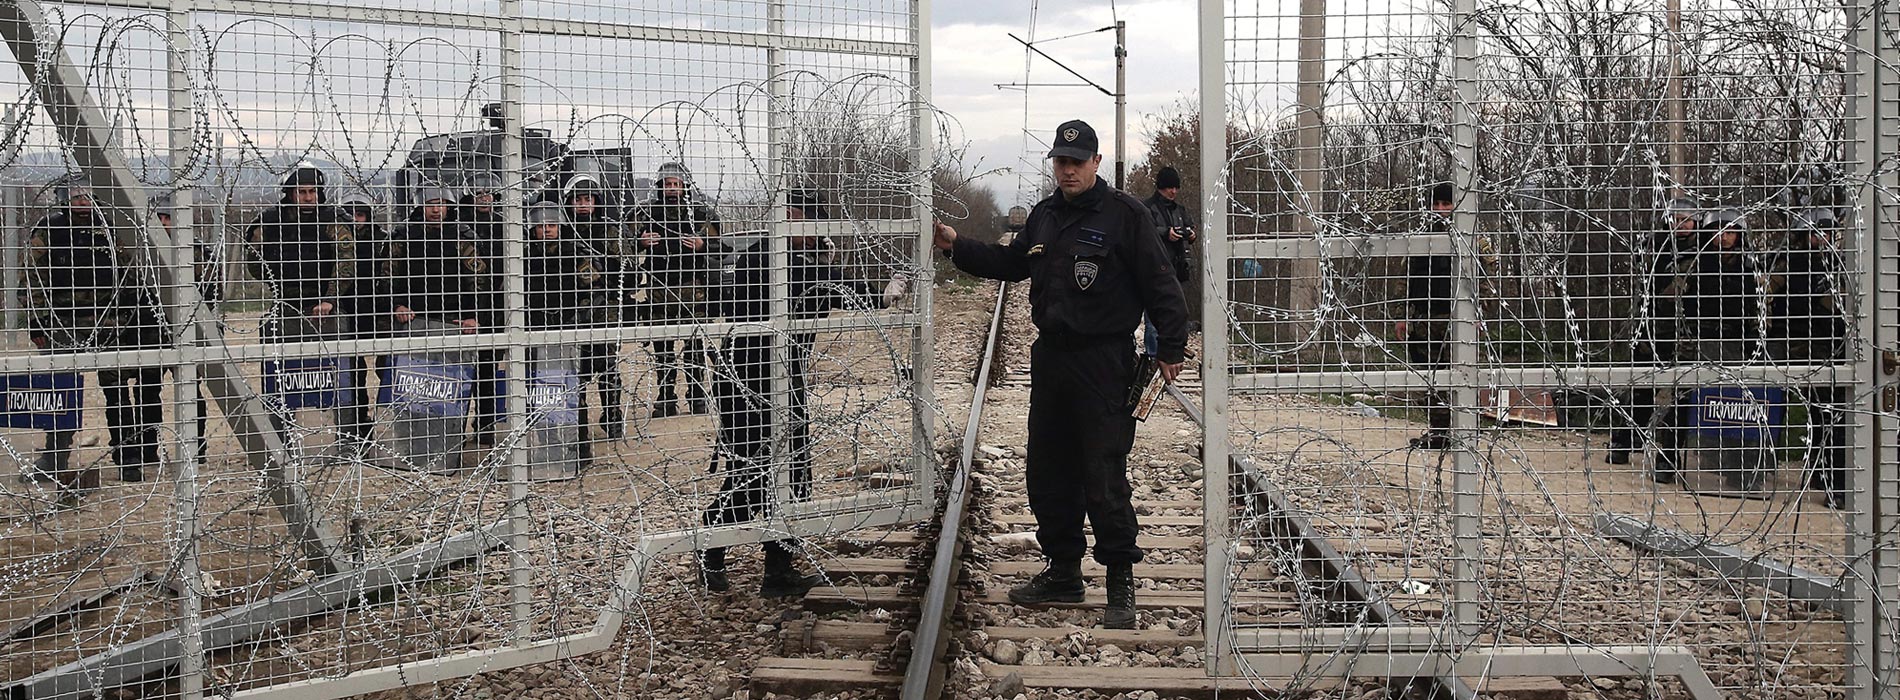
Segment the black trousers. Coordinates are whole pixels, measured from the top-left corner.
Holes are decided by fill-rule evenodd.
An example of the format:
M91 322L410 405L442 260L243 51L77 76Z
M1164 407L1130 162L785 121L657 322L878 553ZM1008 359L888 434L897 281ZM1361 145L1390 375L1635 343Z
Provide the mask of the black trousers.
M1125 403L1133 377L1135 361L1131 336L1070 342L1042 335L1032 346L1032 386L1029 412L1026 479L1029 502L1038 524L1037 538L1045 555L1056 561L1080 560L1086 549L1083 523L1086 517L1096 537L1094 558L1105 565L1138 563L1144 554L1137 544L1138 521L1131 503L1132 489L1127 477L1127 457L1133 444L1136 422Z
M1408 360L1416 371L1432 371L1448 367L1450 359L1449 323L1441 319L1428 319L1412 322L1406 345ZM1427 391L1426 398L1429 429L1432 433L1449 434L1453 414L1443 391Z
M717 442L712 469L724 473L721 491L703 513L703 521L709 526L747 522L766 514L773 486L772 426L774 397L771 384L770 336L749 336L735 339L729 351L730 366L723 364L714 372L713 397L717 412ZM806 398L805 351L796 341L791 347L787 370L791 395L785 398L789 409L787 477L794 501L808 499L812 491L812 468Z
M142 367L119 369L102 369L97 373L106 402L106 415L113 460L120 467L156 466L159 462L158 445L158 430L164 422L161 393L164 385L162 367Z
M1617 450L1632 450L1645 446L1643 431L1648 430L1657 408L1656 390L1648 385L1627 390L1619 403L1626 408L1611 411L1610 448ZM1675 364L1677 358L1673 331L1640 341L1633 356L1638 363ZM1673 419L1665 422L1668 426L1676 423Z
M585 383L594 383L603 425L624 420L621 409L622 381L617 365L619 345L615 344L591 344L582 347L579 370L582 383L580 406L578 416L579 436L584 452L591 455L590 413L585 400Z

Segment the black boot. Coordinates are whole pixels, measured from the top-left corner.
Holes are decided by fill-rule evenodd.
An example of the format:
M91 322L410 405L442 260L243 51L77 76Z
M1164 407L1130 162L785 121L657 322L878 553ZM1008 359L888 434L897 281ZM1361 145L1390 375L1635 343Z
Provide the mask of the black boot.
M1678 480L1676 475L1679 457L1677 450L1670 448L1663 448L1658 451L1653 464L1651 477L1654 482L1661 484L1674 484Z
M1412 438L1407 445L1413 449L1436 450L1445 450L1451 448L1450 440L1447 433L1434 429L1426 432L1419 436Z
M1134 629L1136 621L1135 592L1132 564L1110 564L1107 575L1107 603L1103 620L1104 627L1111 629Z
M1079 560L1058 561L1052 560L1042 572L1035 575L1029 582L1011 589L1008 596L1011 602L1021 605L1033 605L1051 602L1079 603L1085 599L1086 583L1082 575Z
M710 592L721 593L729 591L729 583L725 566L725 547L705 549L701 554L700 563L700 576L702 585Z
M707 398L704 386L689 371L687 392L688 396L688 412L692 415L702 415L708 413Z
M601 391L601 401L604 406L601 419L601 427L609 440L619 440L624 439L626 432L625 420L621 405L621 392L617 390Z
M1604 460L1606 464L1619 465L1626 465L1630 463L1630 450L1626 448L1611 447L1606 454Z
M826 578L820 574L804 574L796 566L796 555L782 543L769 542L764 545L765 553L765 569L760 588L760 596L768 598L803 596L812 588L827 583Z
M666 383L661 384L657 398L651 410L651 417L656 419L670 417L677 414L677 400L676 393L672 386L670 373L662 372L660 376Z

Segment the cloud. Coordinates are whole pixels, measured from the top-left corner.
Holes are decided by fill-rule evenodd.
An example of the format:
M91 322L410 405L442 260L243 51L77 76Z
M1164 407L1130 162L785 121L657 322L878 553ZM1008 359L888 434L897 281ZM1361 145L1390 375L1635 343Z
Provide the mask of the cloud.
M1087 120L1102 134L1105 162L1115 159L1113 98L1087 87L1030 87L1026 106L1021 90L998 90L996 83L1079 83L1049 60L1036 56L1029 63L1025 82L1025 50L1007 34L1030 38L1029 5L1018 0L973 0L960 3L938 3L933 22L933 103L959 120L973 156L983 155L986 165L1016 167L1019 175L983 178L1007 203L1018 195L1031 196L1047 140L1057 124L1074 117ZM1127 23L1127 135L1130 166L1144 158L1147 149L1141 138L1142 115L1161 111L1193 93L1198 85L1198 29L1195 5L1178 0L1116 3L1113 15L1108 3L1064 0L1040 3L1033 34L1044 40L1111 25L1117 15ZM1039 47L1092 80L1112 89L1114 79L1113 32L1105 32L1040 43Z

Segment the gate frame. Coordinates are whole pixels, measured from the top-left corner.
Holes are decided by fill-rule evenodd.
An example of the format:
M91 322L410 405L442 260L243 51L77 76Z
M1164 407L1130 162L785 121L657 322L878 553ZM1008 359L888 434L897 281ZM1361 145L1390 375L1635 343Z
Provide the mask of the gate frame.
M791 222L784 219L783 112L787 93L781 56L787 51L908 58L914 163L926 174L933 159L929 28L931 0L911 0L912 43L789 35L782 31L786 0L767 0L768 29L756 33L522 16L520 0L500 0L496 15L263 0L57 0L51 4L149 12L167 17L168 125L174 162L189 158L194 116L189 33L193 12L321 21L335 21L494 33L500 40L499 96L505 120L502 161L513 173L522 170L521 38L526 35L578 36L765 49L768 55L770 173L777 197L771 213L771 318L763 322L632 326L578 331L524 331L522 191L509 187L502 194L508 329L500 333L422 341L384 339L288 343L234 352L194 291L192 193L188 187L175 193L173 231L133 225L130 215L153 216L135 177L105 131L110 125L60 43L38 41L46 22L41 0L0 1L0 26L21 70L40 90L40 104L91 181L121 237L154 264L161 300L179 340L167 349L99 352L80 356L3 358L10 370L92 369L137 363L177 369L174 511L184 527L174 552L188 581L196 579L197 476L194 455L196 383L201 368L236 430L253 465L268 476L283 516L302 540L305 557L319 573L415 576L454 561L436 553L467 548L469 540L508 540L513 638L511 645L242 690L233 697L317 700L406 687L568 658L611 648L652 561L678 552L914 522L929 517L936 470L931 301L931 181L925 174L914 185L911 219ZM590 631L532 640L533 575L526 507L530 489L526 448L514 448L503 473L511 498L506 517L382 562L354 562L342 554L333 528L310 507L284 457L286 448L237 364L280 354L370 352L420 348L505 351L512 369L505 388L513 406L526 406L527 346L560 342L631 342L704 336L747 327L783 337L794 331L899 329L910 338L913 483L878 494L792 503L789 484L780 483L770 515L739 525L641 535ZM880 316L877 320L786 318L787 236L855 229L915 232L913 259L922 274L913 295L920 312ZM187 585L174 629L124 646L166 649L175 643L178 655L128 661L123 652L101 652L9 685L30 697L78 697L105 680L98 669L134 679L175 664L183 700L204 698L209 662L201 597ZM301 601L272 598L218 614L267 617ZM773 363L774 392L790 389L781 361ZM775 406L775 424L786 424L788 408ZM783 453L784 431L774 430L775 446ZM420 569L410 559L434 562ZM782 360L783 341L773 351Z
M1453 388L1459 406L1475 406L1480 382L1556 386L1581 377L1607 383L1667 386L1718 377L1716 370L1658 366L1485 369L1477 367L1477 273L1471 236L1334 237L1236 241L1228 240L1228 147L1226 125L1226 0L1199 0L1201 165L1203 220L1209 253L1203 261L1204 390L1204 463L1229 463L1230 398L1236 393L1302 393L1357 384L1392 389ZM1210 469L1204 482L1207 670L1211 676L1263 675L1337 678L1372 675L1484 678L1567 675L1677 677L1697 700L1722 698L1690 647L1530 645L1476 647L1482 541L1478 528L1481 481L1472 439L1479 427L1476 413L1456 410L1453 425L1453 606L1432 635L1379 635L1378 649L1363 647L1345 663L1316 663L1311 636L1234 629L1229 574L1230 506L1237 474L1228 469ZM1228 272L1231 259L1308 259L1345 254L1385 256L1423 252L1456 256L1452 363L1431 371L1313 372L1239 375L1231 372ZM1877 442L1899 401L1900 332L1870 312L1859 316L1864 339L1850 364L1721 370L1723 378L1755 378L1787 384L1817 383L1800 377L1827 376L1856 387L1858 396L1880 396L1888 417L1861 410L1855 435L1858 464L1848 507L1858 509L1849 545L1860 582L1848 592L1855 604L1847 617L1850 693L1859 700L1888 696L1900 641L1895 616L1878 601L1900 599L1900 552L1891 551L1900 523L1900 478L1879 479L1879 464L1900 465L1900 448ZM1900 184L1893 160L1900 152L1900 133L1880 133L1888 105L1900 104L1900 49L1869 27L1865 14L1854 27L1849 75L1874 82L1870 89L1849 89L1850 117L1856 137L1856 157L1871 185L1873 204L1855 239L1861 243L1862 299L1876 310L1900 308L1900 281L1900 202L1891 201ZM1476 97L1474 0L1454 0L1453 81L1458 98L1453 117L1454 180L1459 196L1453 216L1453 231L1475 231L1479 211L1473 196L1477 125L1470 107ZM1900 21L1900 11L1871 0L1856 8L1884 12Z

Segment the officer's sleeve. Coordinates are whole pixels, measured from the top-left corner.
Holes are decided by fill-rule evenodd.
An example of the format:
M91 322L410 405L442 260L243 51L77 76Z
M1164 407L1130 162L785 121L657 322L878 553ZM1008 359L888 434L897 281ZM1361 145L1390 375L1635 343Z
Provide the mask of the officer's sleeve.
M261 215L245 232L243 238L249 262L248 268L253 278L266 286L274 298L279 297L276 281L270 273L266 264L263 248L265 244L264 237L265 217Z
M50 247L50 237L44 226L35 226L28 236L25 246L26 271L24 288L22 294L29 309L38 314L49 312L51 308L50 303L51 280L49 275Z
M392 233L392 237L385 249L386 253L380 265L381 277L387 282L388 298L387 308L378 310L382 312L392 312L397 306L409 306L408 299L410 292L409 284L411 280L407 272L407 244L399 238L405 233L400 230Z
M1198 238L1198 227L1191 211L1185 207L1181 207L1181 215L1182 225L1186 232L1184 240L1188 242L1195 242Z
M355 292L358 250L354 226L339 224L333 227L333 235L336 247L336 253L326 291L327 300L334 304L340 305L353 296Z
M698 212L697 217L700 221L698 232L703 238L716 238L721 235L722 223L716 211L707 206L701 205L696 208Z
M956 267L965 272L980 277L1010 282L1017 282L1027 279L1031 273L1031 264L1027 254L1034 231L1038 230L1043 210L1039 208L1033 210L1022 231L1015 236L1009 244L979 242L964 236L956 237L949 252Z
M1188 332L1188 313L1184 294L1171 266L1160 236L1155 235L1156 227L1145 205L1131 208L1135 215L1126 226L1123 246L1128 256L1127 270L1133 277L1145 311L1159 333L1157 360L1175 364L1184 361Z

